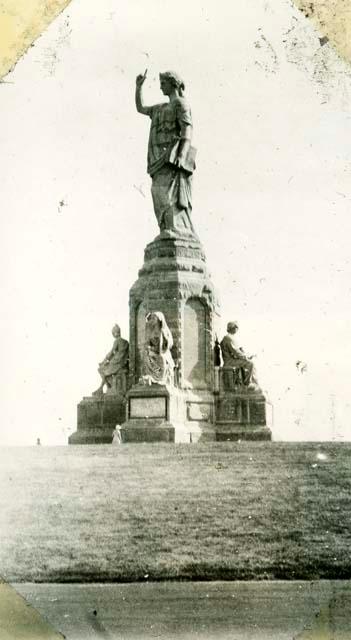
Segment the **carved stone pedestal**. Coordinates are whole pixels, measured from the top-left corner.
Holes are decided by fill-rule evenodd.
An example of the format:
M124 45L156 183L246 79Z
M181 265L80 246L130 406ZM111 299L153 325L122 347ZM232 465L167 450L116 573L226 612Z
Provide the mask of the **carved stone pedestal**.
M127 393L127 420L123 425L121 430L122 442L126 443L131 442L175 442L175 432L177 425L184 418L182 398L177 389L168 387L163 385L154 384L152 385L136 385Z
M77 431L72 434L69 438L69 444L107 444L112 442L112 433L116 425L125 422L125 402L122 397L106 394L99 397L94 396L84 397L77 407Z
M231 440L229 441L246 440L272 440L272 434L269 426L271 423L271 408L262 392L236 391L231 391L227 390L218 395L216 403L216 421L215 425L216 439L218 441Z

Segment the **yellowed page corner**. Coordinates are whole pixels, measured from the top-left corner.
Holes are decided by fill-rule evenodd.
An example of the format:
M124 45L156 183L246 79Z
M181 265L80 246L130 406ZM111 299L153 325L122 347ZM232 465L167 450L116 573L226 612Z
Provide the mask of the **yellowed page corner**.
M31 0L0 0L0 78L2 78L10 71L32 43L70 2L70 0Z
M312 20L318 29L322 37L326 38L335 48L341 57L351 63L351 2L343 0L294 0L295 4L306 16Z
M4 584L0 584L0 634L1 640L63 640L63 635L52 628L35 609L26 602L10 585Z

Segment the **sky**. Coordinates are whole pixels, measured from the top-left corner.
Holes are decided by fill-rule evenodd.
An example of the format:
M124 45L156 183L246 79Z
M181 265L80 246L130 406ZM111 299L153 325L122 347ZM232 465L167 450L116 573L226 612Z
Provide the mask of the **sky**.
M277 440L351 440L349 382L351 365L350 328L351 287L349 246L351 181L350 127L351 70L328 43L322 45L314 25L287 0L243 0L215 2L154 0L121 2L100 0L98 11L93 0L74 0L34 44L0 86L1 197L3 216L1 240L2 342L0 445L33 445L39 436L44 445L64 444L76 427L76 404L98 386L97 364L112 346L111 327L117 322L128 339L128 293L143 262L143 249L158 233L146 170L146 155L149 121L134 109L135 76L149 68L144 91L146 103L162 102L157 73L172 68L183 77L194 120L194 143L199 152L195 177L193 221L205 249L213 281L220 293L223 334L228 320L239 321L241 342L247 351L256 354L259 380L274 408L273 437Z

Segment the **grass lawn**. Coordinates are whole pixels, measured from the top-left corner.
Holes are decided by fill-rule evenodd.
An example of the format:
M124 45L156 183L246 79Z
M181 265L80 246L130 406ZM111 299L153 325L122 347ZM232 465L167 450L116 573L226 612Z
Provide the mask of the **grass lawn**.
M204 445L147 445L46 447L0 449L0 574L9 581L121 581L169 579L284 579L351 578L351 444L321 443L228 443Z

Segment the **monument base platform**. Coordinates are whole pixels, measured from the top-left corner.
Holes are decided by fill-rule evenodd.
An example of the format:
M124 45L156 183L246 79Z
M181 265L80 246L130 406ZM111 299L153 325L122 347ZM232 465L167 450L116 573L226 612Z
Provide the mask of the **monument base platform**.
M72 434L69 438L69 444L108 444L112 442L113 432L117 424L122 424L125 420L125 399L119 396L104 394L101 396L94 396L84 397L77 407L77 431Z

